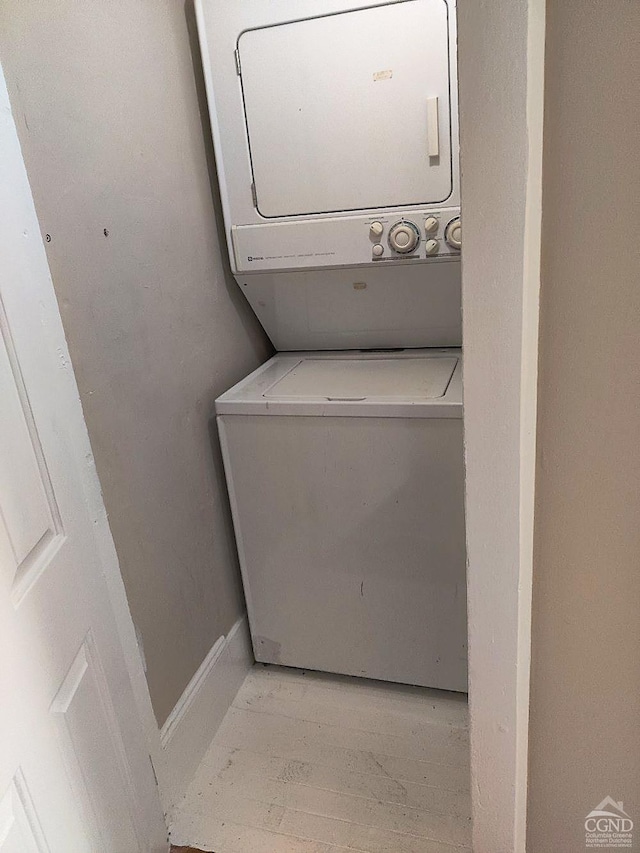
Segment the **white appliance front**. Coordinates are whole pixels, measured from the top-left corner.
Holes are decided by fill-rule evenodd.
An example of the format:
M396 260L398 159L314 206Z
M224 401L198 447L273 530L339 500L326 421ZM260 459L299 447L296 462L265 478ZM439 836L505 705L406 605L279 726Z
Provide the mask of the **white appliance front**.
M348 268L329 271L311 270L235 276L260 321L280 351L311 349L387 348L461 345L460 268L459 263L442 263L425 271L424 266L416 265L399 270L395 267Z
M258 214L268 218L444 203L452 196L452 180L447 7L441 0L412 1L324 15L245 31L238 38L238 53ZM428 126L428 109L436 111L433 129Z
M395 353L302 353L277 355L215 402L256 660L261 661L457 691L467 690L465 548L463 490L464 485L460 351L454 350L414 350Z
M196 0L198 24L231 269L277 348L460 345L460 258L461 240L458 153L455 0L399 0L392 2L309 0L302 6L294 0ZM332 320L315 323L313 289L322 293L326 286L333 290ZM359 315L353 289L368 290L366 309ZM344 309L356 317L345 337L339 327ZM431 290L440 290L445 279L449 285L447 299L432 301ZM395 294L394 320L387 324L387 309ZM299 309L300 297L307 303L304 316ZM417 267L421 286L415 287ZM450 305L456 306L453 324Z

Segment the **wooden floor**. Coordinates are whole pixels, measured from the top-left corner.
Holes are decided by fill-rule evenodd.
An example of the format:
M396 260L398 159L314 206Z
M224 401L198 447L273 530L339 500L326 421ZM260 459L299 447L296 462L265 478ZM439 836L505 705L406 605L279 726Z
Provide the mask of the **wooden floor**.
M175 816L171 830L172 842L218 853L417 853L462 853L470 849L470 813L468 726L465 696L275 667L255 666L235 699Z

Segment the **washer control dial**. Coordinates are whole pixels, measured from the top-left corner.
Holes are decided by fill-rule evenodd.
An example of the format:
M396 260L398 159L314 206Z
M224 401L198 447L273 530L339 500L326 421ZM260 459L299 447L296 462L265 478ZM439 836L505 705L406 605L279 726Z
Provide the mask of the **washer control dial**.
M425 231L428 234L432 234L437 233L439 225L438 218L431 216L426 218L424 225Z
M382 235L384 231L384 227L382 223L378 221L373 221L370 226L370 237L373 241L377 243Z
M378 243L377 243L373 245L372 249L372 253L374 257L380 257L382 256L384 252L384 248L382 244Z
M461 219L458 217L449 222L445 231L445 239L449 246L460 251L461 247L461 241L462 237L461 230Z
M426 255L429 256L435 255L439 252L440 246L438 239L431 238L426 241L425 248Z
M409 254L415 250L420 240L420 233L416 225L412 221L403 220L394 224L389 231L389 246L396 252L400 254Z

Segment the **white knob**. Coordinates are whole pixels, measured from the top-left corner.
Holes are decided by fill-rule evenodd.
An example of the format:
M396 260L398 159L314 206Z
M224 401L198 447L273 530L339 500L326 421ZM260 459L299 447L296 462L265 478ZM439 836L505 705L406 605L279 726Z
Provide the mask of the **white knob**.
M461 223L460 218L456 218L448 223L445 232L445 238L447 243L453 248L459 250L461 247L461 241L462 237L461 230Z
M393 225L389 233L389 245L395 251L401 254L407 254L412 252L417 246L420 239L420 235L417 226L412 222L406 221L402 221Z
M424 227L426 234L432 234L438 231L439 224L438 220L434 217L429 217L425 220Z
M382 256L384 252L384 248L382 244L378 243L377 243L373 245L372 249L372 253L374 257L378 257Z
M377 242L382 235L384 231L384 227L382 223L378 221L376 221L370 224L370 237Z
M436 255L439 251L440 245L438 239L427 239L425 246L425 250L427 255Z

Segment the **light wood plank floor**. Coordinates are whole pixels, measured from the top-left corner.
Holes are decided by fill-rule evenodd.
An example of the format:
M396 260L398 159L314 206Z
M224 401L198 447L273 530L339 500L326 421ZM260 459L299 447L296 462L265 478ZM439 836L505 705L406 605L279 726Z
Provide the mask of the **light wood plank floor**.
M237 695L176 814L171 829L172 843L223 853L463 853L470 850L470 810L468 724L466 699L460 695L256 664Z

